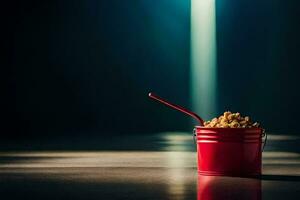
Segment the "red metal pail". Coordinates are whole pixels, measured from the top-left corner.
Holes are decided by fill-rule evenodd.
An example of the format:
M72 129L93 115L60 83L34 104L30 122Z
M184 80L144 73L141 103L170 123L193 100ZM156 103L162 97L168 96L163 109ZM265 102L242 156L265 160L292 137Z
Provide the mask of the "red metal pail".
M236 176L244 177L261 175L262 144L262 138L265 132L260 128L207 128L200 126L196 126L193 133L195 134L197 143L198 173L204 175Z

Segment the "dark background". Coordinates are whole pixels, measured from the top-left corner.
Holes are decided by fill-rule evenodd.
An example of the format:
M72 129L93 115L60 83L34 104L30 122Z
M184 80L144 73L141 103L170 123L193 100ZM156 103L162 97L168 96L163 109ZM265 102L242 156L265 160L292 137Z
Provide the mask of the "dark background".
M182 114L164 107L148 99L147 93L152 90L178 104L191 108L189 89L190 79L190 1L174 0L98 1L94 0L76 1L67 0L47 1L11 1L1 6L2 20L1 42L4 49L3 58L1 62L3 87L1 98L1 107L3 119L1 125L2 136L15 139L41 137L55 135L78 135L122 133L143 134L167 130L192 131L191 120ZM300 30L299 26L300 4L296 1L257 1L230 1L217 1L216 8L217 17L218 107L219 113L229 109L250 115L262 123L267 130L277 132L299 133L300 109L299 105L300 99L298 82L299 68L299 40Z
M298 124L300 119L299 115L300 111L299 102L300 102L299 83L300 64L299 60L300 40L300 2L291 0L284 1L278 0L270 0L264 1L254 0L238 1L231 0L227 1L217 1L217 32L218 54L218 79L219 111L224 110L228 105L231 110L239 111L242 113L247 113L262 123L265 128L271 132L275 132L299 134L300 128Z

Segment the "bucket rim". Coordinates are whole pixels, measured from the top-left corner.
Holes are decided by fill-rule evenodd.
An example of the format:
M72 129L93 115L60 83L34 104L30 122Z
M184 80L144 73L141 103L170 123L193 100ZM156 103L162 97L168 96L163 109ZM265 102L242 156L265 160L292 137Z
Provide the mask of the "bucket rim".
M236 128L230 128L214 127L207 127L196 125L198 126L195 126L196 129L211 130L265 130L262 128L258 127L244 128L240 127Z

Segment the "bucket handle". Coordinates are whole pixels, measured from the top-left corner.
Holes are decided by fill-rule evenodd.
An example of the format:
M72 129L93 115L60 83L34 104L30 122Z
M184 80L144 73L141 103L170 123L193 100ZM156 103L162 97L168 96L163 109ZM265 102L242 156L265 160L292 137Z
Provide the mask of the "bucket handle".
M196 128L194 128L193 131L193 138L194 144L196 148L197 151L197 147L196 136L197 136L196 132Z
M266 129L262 129L262 138L264 138L264 142L263 140L262 144L263 142L262 151L263 153L265 146L267 142L267 134L265 130Z
M195 145L197 145L196 138L197 134L196 133L196 128L194 128L193 131L193 140Z
M261 152L262 151L263 153L266 144L267 142L267 134L265 130L266 129L262 129L262 138L264 138L264 141L262 142L263 144ZM194 128L193 131L193 139L195 146L197 144L196 139L196 135L197 137L196 132L196 128Z

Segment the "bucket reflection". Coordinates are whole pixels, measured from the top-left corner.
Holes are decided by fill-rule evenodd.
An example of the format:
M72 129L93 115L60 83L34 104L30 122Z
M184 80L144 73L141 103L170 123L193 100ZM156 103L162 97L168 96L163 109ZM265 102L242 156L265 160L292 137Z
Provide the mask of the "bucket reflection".
M261 180L252 178L225 177L217 176L210 176L198 175L198 183L197 200L213 200L236 199L257 200L261 200Z

